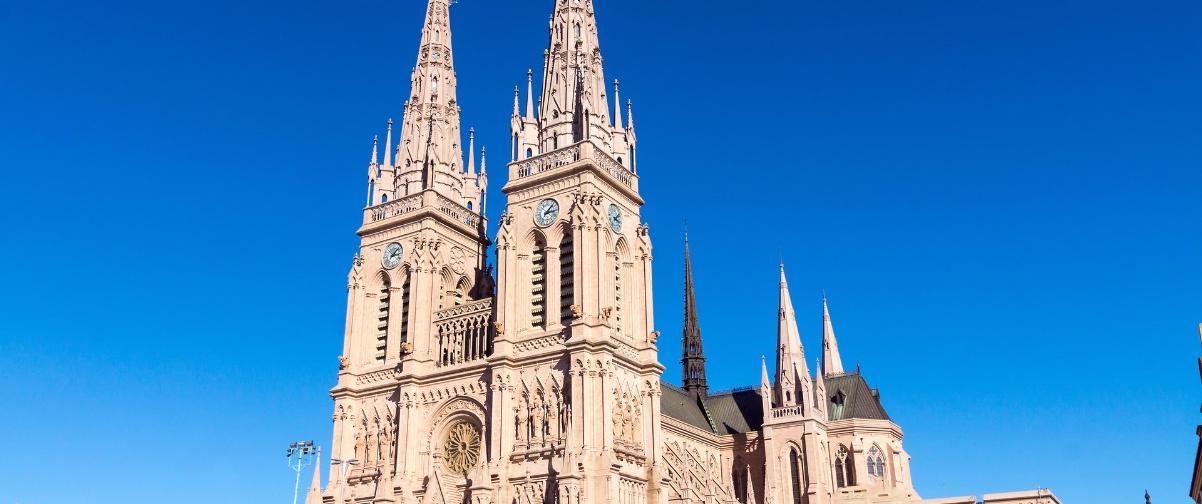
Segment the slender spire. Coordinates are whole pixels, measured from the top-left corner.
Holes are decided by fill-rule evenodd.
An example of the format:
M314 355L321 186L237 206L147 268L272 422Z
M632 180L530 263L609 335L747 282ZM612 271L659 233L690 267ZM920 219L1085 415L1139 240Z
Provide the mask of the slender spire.
M515 118L520 116L519 99L520 101L520 91L519 87L515 85L514 91L513 110L513 115Z
M766 362L766 357L762 355L761 358L761 387L766 389L771 387L771 382Z
M682 363L683 385L686 390L695 395L704 396L709 392L706 382L705 363L701 332L698 321L687 229L685 235L685 279Z
M375 135L373 142L373 146L371 160L371 165L374 166L378 164L379 140L378 135Z
M823 305L823 359L826 367L822 368L822 373L828 375L843 374L844 370L829 310L827 299L824 292L822 301Z
M627 104L627 130L634 130L634 120L632 108L632 100L628 99Z
M528 69L527 96L525 110L525 119L534 120L534 102L533 87L532 83L533 79L533 73L532 69Z
M474 128L469 128L469 139L468 154L467 173L469 177L474 177L476 172L475 155L475 135Z
M779 404L783 406L790 406L801 403L803 383L809 380L809 373L804 351L796 321L796 317L788 286L783 262L780 267L778 317L777 360L777 393Z
M614 81L614 128L623 129L620 95L620 83L616 78Z
M481 148L481 163L480 174L477 178L477 184L480 190L480 201L479 212L481 216L486 215L487 193L487 167L486 148Z
M322 504L322 492L320 483L321 453L320 446L318 448L315 460L312 479L310 487L305 499L305 504Z
M542 141L541 152L547 152L584 140L591 140L608 152L612 150L612 130L602 126L611 124L607 99L607 84L605 80L593 1L567 0L556 0L550 23L550 40L546 51L539 118L540 137Z
M822 362L820 358L816 363L816 375L814 391L814 406L821 410L825 410L827 404L825 381L822 371Z
M387 122L387 127L385 149L385 155L384 166L391 167L392 165L392 149L391 149L393 122L392 118L389 118Z
M465 205L472 197L464 174L460 109L457 99L457 80L454 64L449 5L449 0L428 0L416 62L412 71L410 92L402 121L395 163L398 179L398 193L411 194L430 188L455 201Z

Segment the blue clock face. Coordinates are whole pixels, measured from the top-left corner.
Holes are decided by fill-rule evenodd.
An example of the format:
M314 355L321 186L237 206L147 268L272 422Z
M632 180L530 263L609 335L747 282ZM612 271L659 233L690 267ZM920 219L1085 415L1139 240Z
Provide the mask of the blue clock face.
M397 243L392 243L384 251L382 262L384 267L391 270L399 266L403 253L403 248L401 244Z
M611 228L615 232L621 232L622 226L622 217L620 209L615 204L610 204L608 211L608 216Z
M534 217L535 223L540 227L545 227L549 226L556 221L559 213L559 205L557 201L553 199L548 199L543 201L535 208Z

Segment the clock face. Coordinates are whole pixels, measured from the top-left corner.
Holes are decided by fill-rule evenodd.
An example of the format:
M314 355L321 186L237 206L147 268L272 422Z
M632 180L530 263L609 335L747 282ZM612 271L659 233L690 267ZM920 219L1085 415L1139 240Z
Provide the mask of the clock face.
M382 261L384 267L391 270L399 266L403 253L403 248L401 244L397 243L392 243L385 249Z
M622 228L622 217L620 209L614 204L610 204L608 211L608 216L611 229L615 232L620 233Z
M540 227L545 227L549 226L556 221L559 213L559 205L557 201L553 199L546 199L538 204L535 209L534 216L535 223Z

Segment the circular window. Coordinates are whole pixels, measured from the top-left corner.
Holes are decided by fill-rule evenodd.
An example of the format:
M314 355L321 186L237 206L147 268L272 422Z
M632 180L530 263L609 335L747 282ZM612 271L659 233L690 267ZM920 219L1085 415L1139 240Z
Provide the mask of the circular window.
M481 445L481 438L480 433L474 425L465 421L461 421L449 429L444 444L444 449L448 469L455 473L465 473L474 468L479 461L479 456Z

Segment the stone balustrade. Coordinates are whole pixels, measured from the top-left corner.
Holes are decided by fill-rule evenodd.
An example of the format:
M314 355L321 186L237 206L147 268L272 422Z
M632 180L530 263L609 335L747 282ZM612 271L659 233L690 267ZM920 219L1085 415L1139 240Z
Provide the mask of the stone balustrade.
M408 196L375 206L366 208L364 224L369 224L382 222L427 208L429 208L471 228L476 229L480 226L481 218L479 214L448 198L432 190L428 190Z
M492 324L493 300L489 298L450 308L436 312L434 321L437 332L438 350L436 360L439 367L451 366L481 360L491 353L493 334Z
M777 408L773 408L771 411L772 418L781 418L793 416L801 416L803 413L803 408L800 404L795 406Z
M597 167L619 185L638 191L638 177L624 166L609 155L602 151L590 141L583 141L568 147L511 163L509 177L511 182L543 173L554 171L573 165L581 161L589 161Z

